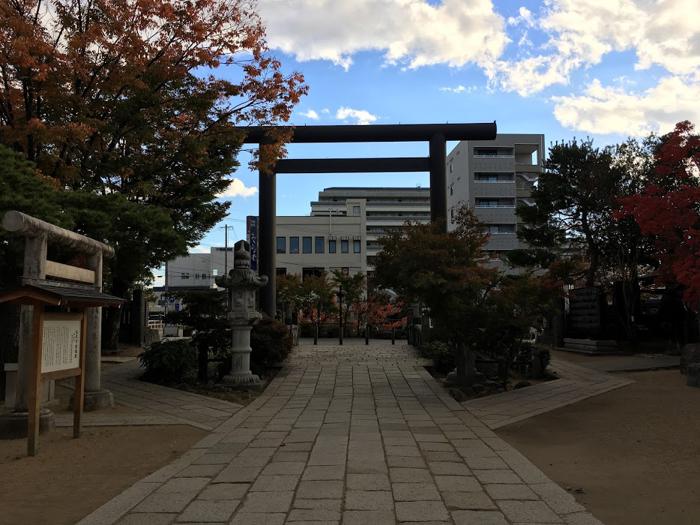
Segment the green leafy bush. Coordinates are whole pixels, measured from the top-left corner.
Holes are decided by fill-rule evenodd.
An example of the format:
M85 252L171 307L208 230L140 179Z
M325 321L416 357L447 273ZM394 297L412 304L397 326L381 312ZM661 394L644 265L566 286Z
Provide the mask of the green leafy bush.
M254 372L262 371L284 360L292 349L292 338L284 324L274 319L266 317L253 327L251 334L251 367Z
M195 349L188 340L168 340L154 343L139 357L141 366L145 368L144 379L157 383L170 384L180 383L192 380L196 376L197 360L197 354Z
M454 352L451 348L448 343L438 340L434 340L425 344L420 347L420 352L423 357L433 360L433 367L438 373L445 374L454 369L456 365Z

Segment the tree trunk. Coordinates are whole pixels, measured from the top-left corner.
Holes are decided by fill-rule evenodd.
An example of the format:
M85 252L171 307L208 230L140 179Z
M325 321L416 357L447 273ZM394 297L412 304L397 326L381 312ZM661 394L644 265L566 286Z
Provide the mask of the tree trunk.
M470 386L474 384L476 375L475 356L474 352L468 346L461 342L457 344L457 352L456 356L457 374L458 381L460 386Z
M106 313L103 318L102 335L102 349L113 352L118 351L119 345L119 336L122 312L122 308L105 308ZM129 285L113 280L110 293L120 298L128 299L128 295Z

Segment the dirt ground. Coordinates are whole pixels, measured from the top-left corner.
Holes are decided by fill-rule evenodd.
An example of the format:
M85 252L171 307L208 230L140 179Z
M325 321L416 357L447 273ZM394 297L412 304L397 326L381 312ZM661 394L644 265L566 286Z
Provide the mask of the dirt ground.
M26 457L26 440L0 441L0 525L17 525L21 524L42 525L73 524L134 483L178 457L207 433L188 426L173 426L113 427L86 427L80 439L72 439L72 429L62 428L41 436L39 455L32 458Z
M607 525L697 525L700 521L700 389L687 387L678 369L624 374L637 382L629 386L500 429L496 432L526 456L561 486L572 490L577 500Z

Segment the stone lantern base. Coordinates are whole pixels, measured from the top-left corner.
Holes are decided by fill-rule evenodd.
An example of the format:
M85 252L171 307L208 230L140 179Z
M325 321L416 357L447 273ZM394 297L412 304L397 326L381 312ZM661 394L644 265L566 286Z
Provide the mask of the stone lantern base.
M258 390L262 388L262 383L259 376L250 372L246 373L232 373L224 376L221 380L221 384L229 387L241 389L251 389Z

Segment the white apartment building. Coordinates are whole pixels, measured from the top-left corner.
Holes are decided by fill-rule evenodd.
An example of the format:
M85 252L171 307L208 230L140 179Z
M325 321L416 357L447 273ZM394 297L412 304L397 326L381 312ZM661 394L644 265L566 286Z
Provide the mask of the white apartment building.
M362 218L365 235L366 267L370 272L373 267L373 258L379 251L378 239L385 234L400 227L408 220L415 222L430 222L430 189L424 188L330 187L320 192L318 200L311 202L311 215L315 217L327 216L332 217L352 215Z
M276 226L276 265L278 274L318 275L338 270L350 274L367 271L366 259L366 233L364 217L362 213L354 215L352 210L359 204L354 201L348 201L347 206L340 212L323 216L278 216Z
M543 169L544 151L544 134L499 134L494 141L461 141L447 156L447 177L448 229L455 229L454 215L465 203L474 210L477 217L485 226L490 236L485 249L495 258L499 258L507 251L520 248L522 244L517 240L518 219L515 212L517 204L533 205L531 194L533 187Z

